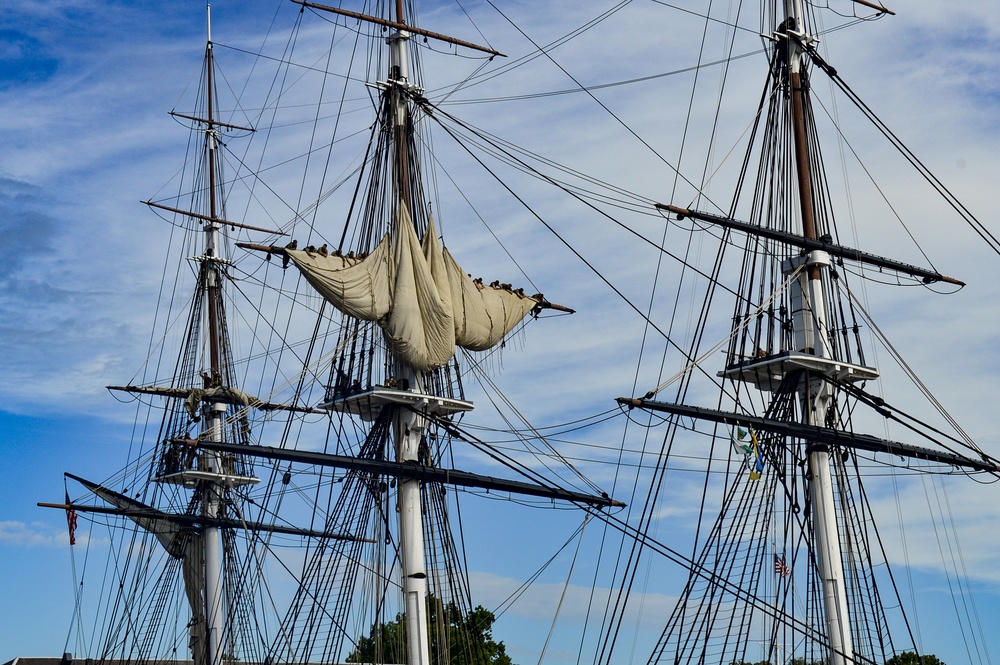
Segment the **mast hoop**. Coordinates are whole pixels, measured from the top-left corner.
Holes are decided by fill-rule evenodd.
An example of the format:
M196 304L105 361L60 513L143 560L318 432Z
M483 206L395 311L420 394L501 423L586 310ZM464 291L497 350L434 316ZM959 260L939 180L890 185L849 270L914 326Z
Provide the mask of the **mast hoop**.
M408 96L415 100L421 97L425 89L404 79L388 79L385 81L377 81L374 83L366 83L367 86L385 92L394 89L399 90Z
M199 255L188 257L188 260L197 263L209 263L217 265L235 266L235 262L231 260L223 258L219 256L209 255Z

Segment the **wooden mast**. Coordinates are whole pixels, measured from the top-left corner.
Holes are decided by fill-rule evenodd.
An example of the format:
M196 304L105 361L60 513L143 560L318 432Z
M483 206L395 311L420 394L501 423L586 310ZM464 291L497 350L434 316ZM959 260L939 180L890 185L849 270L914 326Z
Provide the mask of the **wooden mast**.
M833 488L829 447L825 444L812 442L808 456L809 480L816 559L819 570L831 665L843 665L855 661L847 603L842 552ZM802 42L811 40L805 28L802 0L785 0L785 34L776 36L786 41L787 66L794 153L803 236L809 240L817 240L817 234L806 109L807 77L803 69ZM831 358L827 335L827 310L824 293L825 268L831 264L829 254L817 249L803 257L806 268L806 279L799 278L793 288L793 311L796 349L824 359ZM821 427L826 424L827 414L834 401L830 382L807 371L799 389L802 417L809 426Z
M430 665L430 641L427 605L427 573L424 549L423 512L420 480L400 479L397 486L397 497L403 601L407 640L406 649L408 665ZM417 220L409 168L409 134L412 130L408 94L414 87L409 79L408 42L410 34L406 27L402 0L395 1L397 28L388 39L390 46L390 70L387 82L393 135L397 206L406 206L415 225ZM393 428L397 462L404 464L421 464L420 451L427 419L411 409L396 409ZM405 379L402 388L413 393L423 393L423 374L394 356L393 363L397 376Z
M410 137L413 127L410 112L410 97L419 90L410 77L408 41L415 34L488 53L492 56L503 55L494 50L407 25L403 0L394 1L395 21L301 0L291 0L304 6L384 26L392 30L386 40L389 44L390 60L387 81L378 86L384 93L393 153L390 157L393 182L390 191L393 198L391 226L397 223L399 208L405 205L414 224L418 223L416 183L411 172ZM402 577L403 604L406 626L407 665L430 665L430 639L427 607L428 595L428 576L425 558L420 478L400 477L397 486L397 506L399 530L399 558ZM390 351L393 371L400 387L393 391L401 394L382 404L396 409L392 427L397 463L409 466L426 463L420 456L427 418L415 409L400 408L399 399L420 399L424 392L422 373L403 362ZM461 410L472 409L471 403L463 402ZM381 398L372 395L371 402L378 402Z
M202 532L204 551L205 581L204 593L206 632L206 664L221 665L222 661L225 624L223 613L222 545L220 529L214 525L209 525ZM205 378L206 388L223 381L220 315L219 307L218 226L214 221L210 221L204 225L205 247L203 268L207 287L210 363L209 376ZM207 119L205 134L209 217L218 219L216 191L216 128L214 124L214 67L210 6L207 11L206 82L206 99ZM224 489L222 485L210 478L201 483L202 498L201 513L206 519L215 520L219 518ZM204 404L204 416L208 431L202 434L211 441L222 441L222 420L228 406L220 401ZM222 475L221 456L213 451L204 451L199 461L202 471Z

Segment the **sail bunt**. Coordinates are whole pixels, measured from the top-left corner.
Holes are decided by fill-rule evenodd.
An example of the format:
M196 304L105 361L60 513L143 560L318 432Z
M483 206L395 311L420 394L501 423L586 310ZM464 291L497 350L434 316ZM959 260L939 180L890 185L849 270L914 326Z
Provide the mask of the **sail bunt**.
M362 258L287 248L286 254L307 280L329 303L348 316L377 323L384 330L387 342L397 358L416 370L425 371L444 365L454 355L456 346L475 351L487 350L499 344L542 300L540 296L527 296L521 291L497 285L486 285L466 274L453 257L438 241L433 217L422 240L418 239L406 205L400 205L394 226L369 255Z

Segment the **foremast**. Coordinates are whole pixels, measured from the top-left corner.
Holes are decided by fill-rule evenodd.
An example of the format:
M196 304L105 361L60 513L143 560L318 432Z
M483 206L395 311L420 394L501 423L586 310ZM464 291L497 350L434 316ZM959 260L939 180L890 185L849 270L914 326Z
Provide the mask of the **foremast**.
M224 624L223 615L222 543L219 527L209 526L202 532L205 554L205 583L206 665L220 665L222 661ZM218 227L214 220L204 224L205 250L202 262L208 298L208 325L210 360L210 375L205 378L206 389L221 379L220 318L219 304L220 272L218 245ZM209 6L207 20L206 70L206 93L207 113L205 133L205 147L207 159L207 182L210 218L218 218L216 170L217 129L214 125L214 68L210 10ZM204 471L215 476L200 481L200 491L203 495L201 510L203 516L209 519L218 519L224 490L220 454L204 450L201 454L200 466ZM219 442L222 438L222 420L228 406L216 402L207 402L204 407L204 417L207 422L205 438Z
M831 665L842 665L854 661L853 643L848 612L844 568L831 471L829 446L813 442L808 448L809 483L815 543L816 563L819 569ZM785 0L786 31L775 36L786 41L788 81L799 200L803 237L812 240L818 239L814 207L813 179L811 175L805 99L807 93L802 44L812 42L813 38L806 30L801 0ZM826 360L833 359L828 345L827 312L824 291L826 271L830 264L829 254L814 250L804 256L805 275L792 286L793 320L795 350ZM800 412L807 425L826 426L833 399L830 382L822 376L814 377L808 371L799 388ZM794 260L788 262L790 269L798 269Z
M803 477L808 503L809 584L816 584L817 609L803 632L811 637L807 651L821 650L830 664L841 665L871 658L877 647L852 601L865 581L846 576L844 545L856 552L857 516L850 513L850 491L838 472L836 488L831 468L840 465L839 453L852 448L877 452L891 450L907 457L929 459L964 467L993 470L994 464L855 434L841 420L838 393L851 391L849 384L877 379L878 370L865 365L856 320L837 300L846 276L833 271L845 259L880 270L887 269L928 282L962 283L931 271L848 248L836 243L834 220L830 216L809 96L807 58L813 57L816 40L807 30L802 0L778 0L772 63L766 133L763 141L753 213L759 220L752 224L671 205L657 204L657 208L747 234L748 259L743 268L745 298L737 303L733 318L736 325L722 378L750 387L749 393L771 393L772 397L763 417L746 416L746 405L731 412L653 401L654 390L641 399L619 398L620 404L756 430L768 434L767 454L757 451L755 480L765 464L803 463L807 473L777 471L782 482ZM753 259L762 245L779 258L783 279L775 279L776 264ZM693 594L685 594L679 616L706 611ZM708 637L693 646L678 643L677 663L683 654L694 657L710 643ZM781 300L777 306L761 305L757 299L768 285ZM664 645L672 644L684 620L672 620L664 634ZM782 565L781 577L792 574L773 539L774 566ZM779 621L789 627L799 620L790 614ZM775 627L769 648L774 652L779 628ZM787 447L801 443L804 455ZM786 533L785 545L797 549ZM857 348L851 349L850 330Z

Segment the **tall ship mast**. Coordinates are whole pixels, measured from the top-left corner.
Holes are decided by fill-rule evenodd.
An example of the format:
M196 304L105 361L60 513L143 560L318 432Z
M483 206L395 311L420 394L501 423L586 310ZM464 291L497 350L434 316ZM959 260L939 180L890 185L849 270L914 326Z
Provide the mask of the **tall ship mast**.
M649 662L742 662L752 648L750 622L767 625L758 640L768 662L882 663L892 621L875 575L866 569L882 545L870 522L855 456L881 452L995 474L996 462L970 445L970 454L934 450L855 432L850 416L859 409L885 403L869 391L880 372L865 362L866 352L859 332L864 323L853 304L851 261L865 270L888 271L922 282L960 288L964 283L945 274L842 246L832 207L811 96L813 68L836 78L836 70L822 58L802 0L782 0L764 17L777 27L764 37L770 57L769 77L759 114L760 143L748 148L744 169L757 158L758 172L740 177L753 188L749 221L660 202L655 206L675 219L705 223L721 231L725 240L739 233L747 238L724 367L720 372L720 407L706 408L693 404L652 399L667 383L639 398L619 398L624 406L671 414L674 427L689 417L731 439L736 452L746 455L750 484L733 483L724 489L723 509L700 546L690 578ZM774 590L762 593L767 578L752 572L773 560ZM731 604L721 599L739 589L749 593ZM737 191L732 210L740 204L741 191ZM773 607L764 599L773 592Z

